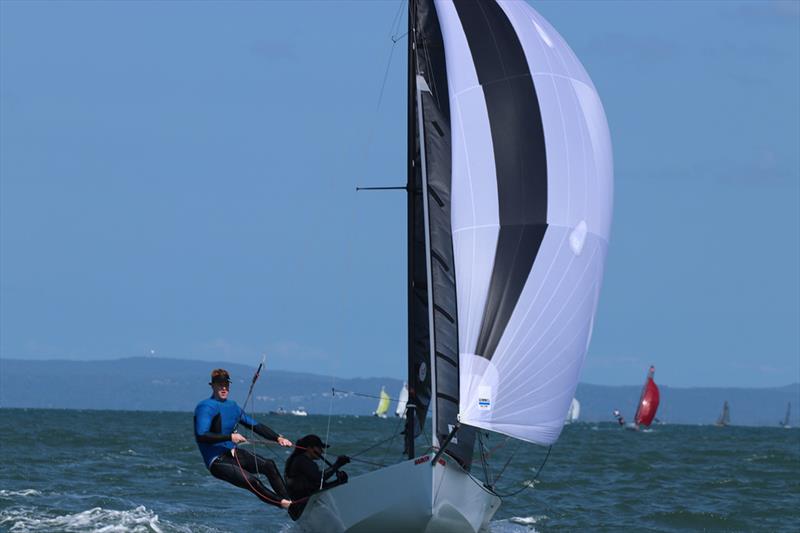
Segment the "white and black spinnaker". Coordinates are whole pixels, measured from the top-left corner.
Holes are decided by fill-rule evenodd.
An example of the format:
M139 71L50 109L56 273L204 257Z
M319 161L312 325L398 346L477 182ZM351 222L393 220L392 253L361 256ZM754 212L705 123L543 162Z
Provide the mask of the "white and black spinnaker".
M447 75L452 156L451 227L457 293L460 390L459 409L460 422L540 444L552 444L562 431L564 416L573 397L591 335L602 280L611 220L613 179L611 142L604 111L594 85L571 49L551 25L524 1L435 1L443 38Z

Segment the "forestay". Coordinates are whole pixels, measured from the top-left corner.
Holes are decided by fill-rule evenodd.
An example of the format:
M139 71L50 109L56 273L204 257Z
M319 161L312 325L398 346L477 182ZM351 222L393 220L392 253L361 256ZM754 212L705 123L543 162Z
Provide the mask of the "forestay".
M461 423L503 433L530 442L549 444L557 439L575 390L590 338L606 256L612 205L612 154L605 114L593 84L577 58L559 34L531 7L520 1L435 0L444 45L452 153L451 223L456 285L459 358L459 418Z

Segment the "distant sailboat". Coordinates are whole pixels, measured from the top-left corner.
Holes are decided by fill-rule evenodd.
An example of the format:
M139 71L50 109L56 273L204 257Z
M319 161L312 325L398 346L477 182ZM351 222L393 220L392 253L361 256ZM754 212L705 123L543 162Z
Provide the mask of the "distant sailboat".
M565 423L570 424L568 423L573 423L578 421L580 414L580 402L575 398L573 398L566 416Z
M388 394L383 387L381 389L379 402L375 412L374 411L373 415L381 418L386 418L386 414L389 409L391 399Z
M406 410L408 398L408 388L407 383L404 383L399 395L398 404L396 408L395 415L402 418L406 418Z
M787 405L787 407L785 415L784 420L778 423L783 427L783 428L788 429L792 426L789 425L790 413L791 404L790 401Z
M659 389L654 381L654 373L655 369L652 365L649 369L647 377L641 393L634 419L634 424L637 429L641 426L649 427L655 417L659 405L660 397Z
M292 409L290 412L291 415L298 416L308 416L308 412L306 411L304 407L300 407L296 409Z
M723 405L723 410L714 426L720 427L724 427L730 424L730 420L729 405L726 400Z

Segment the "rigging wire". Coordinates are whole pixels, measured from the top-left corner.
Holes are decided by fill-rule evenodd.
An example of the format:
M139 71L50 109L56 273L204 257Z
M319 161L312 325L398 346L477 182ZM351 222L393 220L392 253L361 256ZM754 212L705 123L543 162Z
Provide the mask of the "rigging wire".
M366 453L376 448L397 437L400 434L393 434L387 438L380 441L348 457L352 458L357 457Z
M509 497L513 497L528 489L529 488L533 487L546 463L550 455L553 445L549 446L544 459L540 466L537 470L535 475L532 480L526 481L521 488L513 492L509 493L503 494L496 492L494 493L499 497L504 498Z
M406 0L402 0L399 5L392 22L390 29L390 39L392 42L386 63L377 101L364 148L363 159L365 163L369 160L372 146L374 139L378 112L381 106L389 74L396 45L407 33L397 36L399 29L399 25L402 20L401 17Z
M402 21L401 14L402 16L403 9L402 9L405 4L406 0L401 0L398 6L398 8L395 14L392 22L390 35L394 41L394 37L399 29L400 22Z
M327 445L329 440L331 422L332 416L332 410L334 398L333 390L334 391L335 376L332 376L331 391L332 389L331 399L329 405L329 409L325 441L324 441ZM327 460L327 448L323 447L323 451L322 458L324 462L330 464ZM320 477L320 484L319 489L322 490L324 482L324 470L322 470Z
M516 441L516 445L510 456L498 474L495 479L495 483L499 482L500 479L507 468L515 456L518 450L520 445L520 441Z
M361 393L350 391L339 389L331 389L335 392L345 393L351 395L381 400L383 398L380 396L367 394L365 393ZM400 402L400 400L396 398L389 397L390 402Z
M382 102L396 44L404 35L397 36L402 18L403 7L407 0L401 0L390 27L390 38L392 42L376 106L371 122L369 131L362 155L363 159L362 165L366 166L372 146L375 133L378 113ZM349 233L350 237L347 241L347 250L345 260L347 264L346 272L353 272L354 242L353 235ZM332 376L331 389L333 393L330 400L325 442L329 442L333 406L335 391L335 372ZM358 209L354 206L351 213L352 219L350 227L355 228L359 227L358 220ZM346 294L338 300L344 304L349 301L348 295L353 293L345 289ZM339 316L343 318L349 313L346 307ZM323 460L327 461L326 456L326 451L323 451ZM346 328L342 327L338 330L343 333ZM320 479L320 489L325 481ZM355 183L353 189L358 190Z
M381 460L381 463L385 463L387 457L396 437L402 434L398 432L398 428L405 419L401 417L397 417L398 419L394 429L392 438L389 442L384 452L384 454Z
M477 432L478 436L478 440L480 451L480 457L484 473L485 482L488 487L494 486L491 478L490 471L487 460L487 455L483 440L483 432Z
M365 450L349 456L351 460L380 467L387 466L384 464L358 458L358 456L377 447L391 439L396 438L398 435L393 435L387 439L380 441L376 444L371 446ZM257 443L265 446L275 456L280 459L280 457L270 446L276 445L277 443L273 441L260 440L256 440ZM307 450L308 448L294 444L293 447L300 450Z

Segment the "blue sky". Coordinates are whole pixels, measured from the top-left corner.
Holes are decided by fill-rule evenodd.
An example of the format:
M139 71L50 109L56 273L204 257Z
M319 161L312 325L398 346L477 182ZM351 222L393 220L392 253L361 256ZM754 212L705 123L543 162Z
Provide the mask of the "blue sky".
M2 0L0 14L0 357L100 359L145 355L255 363L266 350L269 367L350 376L381 375L401 377L405 370L405 198L402 192L355 193L355 185L403 185L405 180L405 39L396 44L380 106L377 102L392 44L392 24L400 2L22 2ZM800 2L697 2L531 2L566 38L591 74L606 107L615 154L615 213L604 287L583 381L607 384L639 384L651 362L661 383L672 385L774 386L800 381Z

